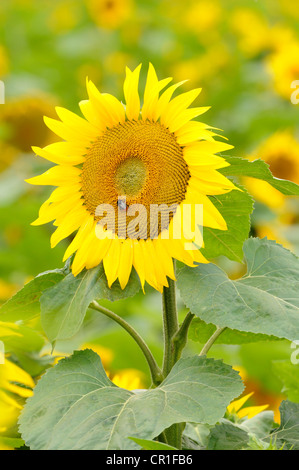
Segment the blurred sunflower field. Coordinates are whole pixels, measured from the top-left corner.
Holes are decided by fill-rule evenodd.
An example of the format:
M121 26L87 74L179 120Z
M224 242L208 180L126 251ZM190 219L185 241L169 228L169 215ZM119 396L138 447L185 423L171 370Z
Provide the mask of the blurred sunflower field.
M140 89L145 87L151 63L160 79L171 76L185 94L201 87L196 103L209 108L203 119L233 147L224 154L233 171L221 167L221 173L231 179L241 191L221 195L216 205L228 225L227 238L218 236L219 230L207 234L203 253L211 263L195 273L179 257L177 302L179 324L188 323L188 340L180 362L203 352L221 368L222 360L245 384L231 392L222 414L193 423L191 419L165 420L165 429L187 421L183 437L183 449L299 449L299 264L299 127L299 24L299 7L293 0L210 0L0 0L0 78L2 85L0 103L0 449L60 448L58 441L64 430L48 417L47 426L57 429L57 436L47 437L38 418L37 401L32 400L38 382L37 400L48 386L50 399L58 403L53 415L63 414L63 406L49 382L62 381L69 361L92 374L96 355L100 356L103 368L96 380L106 380L129 393L154 390L147 362L134 332L140 331L158 366L162 364L164 350L160 290L151 281L141 286L134 271L126 288L101 287L100 307L89 308L90 298L84 308L85 297L71 298L69 311L84 311L76 325L67 322L67 316L57 324L53 319L56 289L61 279L71 276L69 262L63 263L64 254L73 238L71 233L52 249L49 243L56 227L49 223L36 227L30 224L38 217L41 206L50 195L49 186L30 185L24 181L47 171L52 163L36 155L32 148L42 148L58 142L57 138L44 123L44 116L57 120L56 106L62 107L80 115L78 103L87 98L86 86L92 81L101 92L109 93L123 102L126 67L135 72L141 62ZM162 423L158 433L135 433L126 446L118 435L106 443L65 441L64 448L157 449L181 448L170 432L164 435ZM264 280L269 298L264 297L256 308L246 304L246 287L242 280L247 269L256 289L261 276ZM210 285L205 285L205 274L213 275L227 286L218 297ZM234 288L248 309L235 299L234 319L227 311ZM190 283L196 281L202 300L195 301ZM250 167L243 164L239 172L235 157L242 157ZM268 276L280 268L285 270L275 279ZM281 315L270 317L275 308L281 309ZM90 292L94 288L89 280L84 289ZM71 295L71 286L63 291L66 298ZM244 289L244 300L237 288L240 283ZM255 292L247 294L254 302Z

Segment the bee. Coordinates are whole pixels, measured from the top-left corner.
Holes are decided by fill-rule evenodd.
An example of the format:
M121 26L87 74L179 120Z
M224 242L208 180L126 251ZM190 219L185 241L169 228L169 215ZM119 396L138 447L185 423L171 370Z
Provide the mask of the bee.
M122 211L127 211L128 207L128 205L126 203L126 197L124 196L120 196L119 198L118 196L118 200L117 202L118 208Z

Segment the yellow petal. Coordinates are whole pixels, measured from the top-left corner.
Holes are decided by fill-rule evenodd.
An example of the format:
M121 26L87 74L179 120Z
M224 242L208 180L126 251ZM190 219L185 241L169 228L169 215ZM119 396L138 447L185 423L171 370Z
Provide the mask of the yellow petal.
M111 287L111 286L116 279L118 275L121 247L121 241L117 238L115 238L108 251L104 257L103 260L103 264L105 272L107 278L108 286Z
M154 68L150 62L149 66L147 78L144 95L144 103L142 109L142 116L143 120L147 119L152 120L154 115L155 109L156 108L159 96L159 92L173 79L169 78L159 81Z
M52 235L50 240L51 242L51 247L53 248L62 240L68 237L72 233L80 227L87 219L89 217L89 213L81 206L72 210L60 220L58 227Z
M75 130L78 134L88 138L88 139L92 141L96 138L98 133L97 128L81 117L72 112L67 109L60 107L55 108L58 116L65 125L70 127L70 128Z
M67 142L59 142L57 143L51 144L42 149L38 147L33 146L32 149L36 154L54 163L58 164L62 164L77 165L85 161L85 156L87 149L81 153L77 153L73 150L71 145Z
M64 255L63 261L66 261L79 247L87 236L92 230L94 225L94 220L93 216L90 215L87 219L85 223L81 225L76 235L68 247Z
M70 165L59 165L51 168L41 175L24 180L30 184L37 185L46 185L61 186L70 185L75 183L79 183L82 170L79 169Z
M125 111L123 105L113 96L109 94L101 94L92 81L87 81L87 88L91 104L95 110L98 115L101 122L105 123L105 127L112 127L117 124L125 121Z
M53 132L64 140L78 144L84 145L85 147L89 147L91 141L95 140L95 136L91 137L90 135L85 135L84 133L80 133L74 128L62 122L45 116L44 121L47 127Z
M198 108L193 108L187 109L178 114L177 116L172 119L168 127L170 132L175 132L177 131L188 122L204 113L210 109L210 107L196 107Z
M185 145L191 142L195 142L201 140L214 141L213 137L217 135L216 134L208 130L208 126L203 123L195 121L191 121L184 125L175 133L177 141L180 145Z
M201 89L195 89L188 92L183 93L177 96L168 103L165 109L161 115L161 124L168 128L169 128L174 120L184 112L197 97L201 91Z
M176 84L174 84L167 89L159 98L153 118L156 122L159 118L164 112L173 94L176 89L187 81L187 79Z
M97 240L97 241L90 252L89 251L87 255L86 268L89 269L99 265L110 248L112 241L111 239L105 238L107 239Z
M203 224L204 226L221 230L227 230L227 226L225 221L221 214L208 197L200 193L196 187L189 185L187 191L185 201L187 203L195 203L203 205Z
M126 77L124 83L124 93L126 104L126 115L129 120L138 120L140 112L140 101L138 89L139 79L141 64L132 72L127 66L126 71Z
M126 287L128 281L131 273L133 260L133 245L132 240L128 239L122 242L121 247L120 259L118 273L118 277L122 290Z

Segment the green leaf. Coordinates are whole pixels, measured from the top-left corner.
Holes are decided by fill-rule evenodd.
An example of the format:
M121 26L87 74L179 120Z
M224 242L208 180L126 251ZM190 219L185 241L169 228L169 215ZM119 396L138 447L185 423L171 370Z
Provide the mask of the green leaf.
M207 323L253 333L261 333L291 340L297 340L299 336L299 260L294 254L272 241L264 239L251 238L244 243L244 253L247 264L247 274L239 280L231 280L222 269L213 264L201 264L193 268L185 267L179 271L177 283L183 300L188 308L196 315Z
M243 176L250 177L262 180L267 182L276 189L280 191L284 195L294 196L299 195L299 187L296 183L274 177L271 172L267 163L263 160L259 159L252 161L240 158L240 157L225 156L225 160L231 165L219 170L223 175L228 176Z
M299 364L293 364L289 361L275 361L272 365L275 374L281 381L283 385L282 392L286 394L289 400L299 403Z
M235 190L223 195L211 197L212 202L222 215L227 223L227 231L220 230L203 227L203 235L205 246L202 250L202 254L209 259L223 255L234 261L242 262L243 258L243 253L242 249L244 241L248 238L250 227L250 215L253 210L253 199L243 187L242 192Z
M132 274L127 287L123 290L116 283L109 289L102 264L97 267L89 270L85 270L75 277L70 273L57 284L43 293L40 299L41 309L41 319L42 325L47 336L51 342L72 337L78 331L82 324L88 307L92 300L105 298L111 300L116 300L133 295L140 289L140 283L136 275Z
M249 419L245 419L240 425L241 428L245 430L249 434L253 435L259 439L263 439L269 435L273 428L274 422L274 412L270 410L266 410L261 412Z
M281 448L280 447L285 444L287 449L299 450L299 403L294 403L286 400L282 402L279 409L281 418L280 419L280 424L279 428L272 433L272 437L276 443L277 447Z
M152 440L141 439L137 438L129 437L129 439L130 439L139 445L142 449L143 450L178 450L178 449L167 444Z
M151 440L157 437L165 429L175 423L191 421L215 424L224 414L227 406L234 398L242 393L243 385L238 373L229 366L215 360L197 356L179 360L165 380L157 388L144 391L133 392L116 387L107 377L98 355L90 350L76 351L72 356L61 361L53 368L47 371L35 387L34 396L29 398L20 418L20 431L25 442L32 449L114 449L136 449L137 445L127 437Z
M217 425L211 429L207 450L240 450L246 448L249 441L249 436L247 432L239 426L225 419L224 419Z
M205 424L187 423L184 430L183 438L189 446L193 444L194 448L199 449L203 449L207 446L210 433L210 426Z
M226 328L222 334L216 339L215 344L243 344L267 340L277 341L279 339L277 337L260 334L258 334ZM194 318L189 328L188 336L192 341L201 343L202 344L206 343L208 340L216 330L216 326L212 324L207 324L199 318Z
M21 321L28 321L40 314L40 305L39 300L43 291L58 284L64 277L64 271L60 269L55 270L42 273L28 283L0 308L0 320L10 322Z

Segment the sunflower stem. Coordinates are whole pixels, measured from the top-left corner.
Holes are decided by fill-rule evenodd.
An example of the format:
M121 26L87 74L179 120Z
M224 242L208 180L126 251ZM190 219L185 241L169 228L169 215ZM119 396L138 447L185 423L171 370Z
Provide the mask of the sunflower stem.
M164 343L163 374L166 377L170 372L179 357L177 350L178 343L175 340L177 334L179 330L178 316L177 312L176 299L175 281L168 279L169 287L164 287L162 296L163 302L163 323ZM164 430L164 433L168 443L176 448L181 449L182 434L185 424L183 423L177 423Z
M181 354L183 350L187 343L187 337L189 328L192 321L195 315L193 314L189 311L179 329L173 338L174 347L175 361L176 362L181 356Z
M227 327L217 327L215 331L211 336L202 349L199 355L199 356L206 355L216 340L219 336Z
M175 360L175 355L174 338L177 333L179 328L177 311L176 302L175 281L168 279L169 287L164 287L162 297L163 295L163 316L164 338L164 351L163 366L162 370L165 377L168 375L176 361Z
M149 348L143 339L135 329L128 323L122 318L115 313L104 307L100 305L94 300L89 306L91 308L105 315L116 322L121 326L128 332L138 345L143 353L149 367L153 384L154 386L158 386L162 382L163 378L162 372L156 362Z

